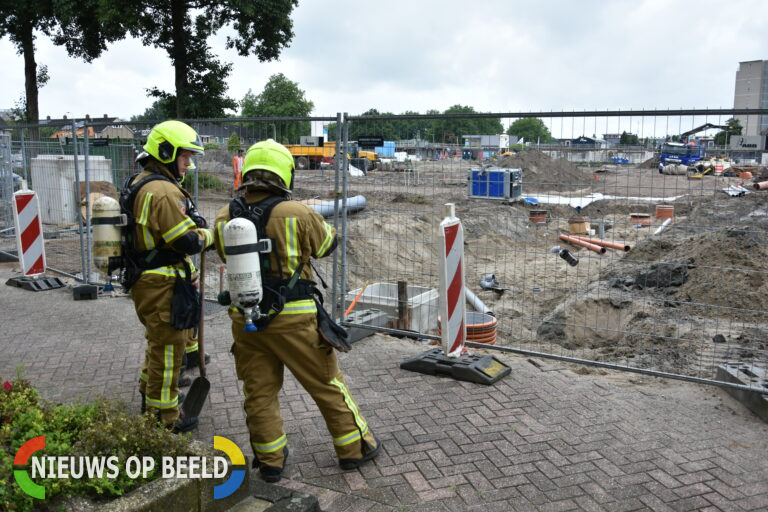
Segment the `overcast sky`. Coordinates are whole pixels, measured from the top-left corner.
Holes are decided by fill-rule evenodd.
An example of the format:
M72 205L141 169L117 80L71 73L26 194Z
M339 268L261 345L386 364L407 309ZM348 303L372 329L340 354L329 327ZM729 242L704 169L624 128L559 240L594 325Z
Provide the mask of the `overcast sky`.
M271 74L281 72L298 83L315 105L314 115L331 116L342 110L356 115L370 108L391 112L441 110L455 104L469 105L486 112L557 110L706 107L733 107L734 78L740 61L768 59L768 6L764 0L649 0L513 1L397 0L370 2L346 0L302 0L293 14L295 37L278 62L260 63L256 57L243 58L223 48L223 33L210 43L221 59L235 63L228 94L239 101L249 88L258 94ZM173 71L165 51L144 47L137 39L116 43L102 57L89 65L69 57L41 35L37 40L37 62L48 66L51 80L40 92L40 116L118 116L126 118L143 112L152 102L144 90L154 86L173 92ZM24 92L23 61L7 38L0 40L0 108L10 108Z

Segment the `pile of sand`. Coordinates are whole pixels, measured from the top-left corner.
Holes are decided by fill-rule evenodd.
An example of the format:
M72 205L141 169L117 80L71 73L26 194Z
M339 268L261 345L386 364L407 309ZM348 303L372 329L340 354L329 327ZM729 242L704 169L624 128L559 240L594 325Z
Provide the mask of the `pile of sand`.
M638 165L638 168L658 168L659 162L659 157L657 156L653 156L655 157L650 158Z
M505 168L523 168L523 179L525 183L540 183L586 185L590 183L591 173L581 170L574 164L564 159L553 159L539 150L529 150L505 157L498 161L496 165Z
M768 259L768 241L761 230L745 227L699 233L682 237L679 232L662 237L649 237L636 245L626 259L645 263L631 274L632 287L652 289L670 296L675 300L697 304L763 311L768 310L768 282L765 278L765 270ZM726 317L735 321L752 319L753 315L748 312L708 307L708 315Z

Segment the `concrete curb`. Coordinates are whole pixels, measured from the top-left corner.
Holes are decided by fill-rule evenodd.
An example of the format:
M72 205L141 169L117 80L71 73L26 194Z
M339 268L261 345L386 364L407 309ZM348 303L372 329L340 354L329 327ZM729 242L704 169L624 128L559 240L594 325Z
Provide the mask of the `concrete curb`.
M249 489L248 485L242 485L231 495L226 498L217 500L213 500L213 487L221 484L227 480L231 473L233 466L229 463L227 474L221 478L201 479L157 479L138 488L123 497L113 501L98 510L106 512L149 512L161 510L166 511L223 512L228 510L249 496ZM189 455L205 456L211 458L221 454L214 450L212 446L196 441L191 441ZM245 482L250 480L250 466L246 464Z
M158 479L148 483L98 509L104 512L151 512L155 511L212 512L225 512L231 510L242 512L321 512L318 501L314 496L287 488L267 483L260 480L257 473L252 473L250 460L246 459L244 484L228 498L213 500L213 487L219 485L228 479L234 466L230 462L226 477L209 479ZM212 457L220 454L209 445L193 440L190 444L190 455Z

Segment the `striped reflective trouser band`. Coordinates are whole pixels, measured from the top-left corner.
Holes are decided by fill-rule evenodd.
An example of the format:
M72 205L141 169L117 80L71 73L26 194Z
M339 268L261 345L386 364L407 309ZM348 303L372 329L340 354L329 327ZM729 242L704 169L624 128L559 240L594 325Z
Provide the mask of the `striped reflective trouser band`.
M353 415L355 423L358 426L356 430L347 434L333 438L334 445L339 446L344 446L355 442L361 440L364 435L368 432L368 428L367 424L361 415L357 406L344 383L335 378L330 381L330 384L337 387L341 392L344 398L345 403Z
M199 345L197 341L193 344L185 346L185 353L187 354L198 351L199 347Z
M283 309L280 313L282 315L313 314L317 314L316 302L312 299L303 299L299 300L293 301L286 303ZM229 309L232 311L243 312L236 306L232 305ZM275 311L271 311L272 314Z
M258 453L270 453L275 452L282 449L286 446L288 441L287 436L284 434L272 442L264 443L258 443L252 442L253 449Z
M165 345L163 351L163 360L162 383L160 391L160 399L150 396L151 391L147 388L146 402L146 406L161 409L169 409L178 406L178 395L171 397L171 392L174 370L174 345Z
M148 375L146 371L141 371L140 374L140 380L144 382L147 382L148 380Z

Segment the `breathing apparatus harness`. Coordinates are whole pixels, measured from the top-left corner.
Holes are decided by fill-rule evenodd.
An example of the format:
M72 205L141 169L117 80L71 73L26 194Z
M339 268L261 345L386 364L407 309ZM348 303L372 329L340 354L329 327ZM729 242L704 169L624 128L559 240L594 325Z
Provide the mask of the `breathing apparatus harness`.
M243 218L252 222L256 227L260 242L253 247L224 248L225 255L239 254L243 252L257 251L259 255L263 295L258 307L259 312L254 315L253 322L258 331L265 329L274 318L284 309L286 303L297 300L313 298L318 293L315 281L299 278L306 262L301 262L289 279L282 278L282 267L279 258L275 258L277 269L271 269L270 256L270 251L265 251L261 246L263 240L262 236L266 236L266 227L272 211L277 204L287 200L284 196L272 195L260 201L248 204L242 196L230 201L229 208L230 219ZM274 239L269 239L271 248L276 247Z
M132 184L130 183L141 173L136 173L126 179L119 200L121 211L127 218L127 224L123 227L122 244L123 255L122 262L123 272L121 282L125 292L129 291L138 279L143 271L160 267L174 265L185 261L184 255L165 247L165 240L161 245L150 250L142 251L137 250L135 242L136 220L133 213L135 199L138 192L144 185L152 181L163 180L173 184L177 183L161 173L153 173ZM188 280L191 276L191 269L185 264Z

